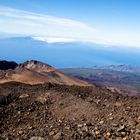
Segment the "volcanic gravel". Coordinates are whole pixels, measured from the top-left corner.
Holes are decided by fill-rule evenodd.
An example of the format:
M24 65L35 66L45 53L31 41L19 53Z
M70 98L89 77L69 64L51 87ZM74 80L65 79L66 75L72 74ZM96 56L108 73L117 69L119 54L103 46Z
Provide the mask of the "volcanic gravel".
M50 83L46 84L30 85L19 83L13 82L8 83L0 85L0 140L81 140L140 140L140 96L124 96L117 93L112 93L108 90L104 88L98 87L85 87L71 86L52 84Z

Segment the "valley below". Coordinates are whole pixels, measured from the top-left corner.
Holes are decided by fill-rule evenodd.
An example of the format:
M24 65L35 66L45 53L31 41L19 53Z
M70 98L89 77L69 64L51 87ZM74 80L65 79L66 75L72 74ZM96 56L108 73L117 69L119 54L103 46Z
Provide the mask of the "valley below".
M97 66L89 68L69 68L61 69L63 72L69 75L80 79L96 85L105 87L113 91L113 92L116 91L121 94L130 95L128 96L138 95L140 92L140 67L138 66L117 65L112 65L110 66Z

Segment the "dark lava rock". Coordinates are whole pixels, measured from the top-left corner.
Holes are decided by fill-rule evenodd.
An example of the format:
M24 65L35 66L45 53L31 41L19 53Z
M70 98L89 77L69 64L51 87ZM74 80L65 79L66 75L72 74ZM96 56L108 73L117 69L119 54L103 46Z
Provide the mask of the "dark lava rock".
M13 61L9 62L4 60L2 61L0 61L0 70L6 70L10 69L14 69L19 65L15 62L11 62Z

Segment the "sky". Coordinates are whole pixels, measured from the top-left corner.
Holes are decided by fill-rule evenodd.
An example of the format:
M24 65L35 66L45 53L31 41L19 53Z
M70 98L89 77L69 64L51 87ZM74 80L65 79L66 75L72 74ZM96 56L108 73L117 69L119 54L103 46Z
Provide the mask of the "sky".
M46 41L51 43L54 42L74 42L72 41L87 42L110 45L116 45L124 47L140 47L140 7L140 0L19 0L0 0L0 35L7 34L12 34L30 36L34 37L36 39Z

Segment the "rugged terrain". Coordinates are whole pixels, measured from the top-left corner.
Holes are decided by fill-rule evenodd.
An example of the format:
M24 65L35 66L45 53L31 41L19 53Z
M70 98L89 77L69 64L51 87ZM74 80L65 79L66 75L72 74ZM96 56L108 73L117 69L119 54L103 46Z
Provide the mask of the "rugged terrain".
M86 82L66 75L60 71L49 65L38 61L33 60L20 64L16 64L15 62L1 61L0 62L0 83L4 83L12 81L15 81L30 84L46 83L50 82L53 83L69 85L76 85L83 86L90 85Z
M113 93L108 90L104 88L93 86L95 87L85 87L71 86L52 84L51 83L45 84L32 85L14 82L2 84L0 86L0 139L3 140L60 140L64 139L69 140L74 140L79 139L86 140L140 140L140 110L139 106L140 102L140 96L129 97L131 96L123 96L117 93Z
M120 65L116 66L110 65L112 66L98 66L90 68L71 68L61 69L63 72L71 76L73 76L82 80L85 80L91 83L93 83L102 86L106 87L112 90L116 90L121 93L124 94L132 95L136 95L140 93L140 67L131 66Z
M31 60L21 64L17 64L13 62L1 61L0 80L0 140L75 140L79 139L84 140L140 140L140 110L139 106L140 102L140 96L127 96L123 94L119 94L117 90L112 91L111 89L104 87L93 85L88 84L88 83L66 75L60 71L47 64L40 62Z

